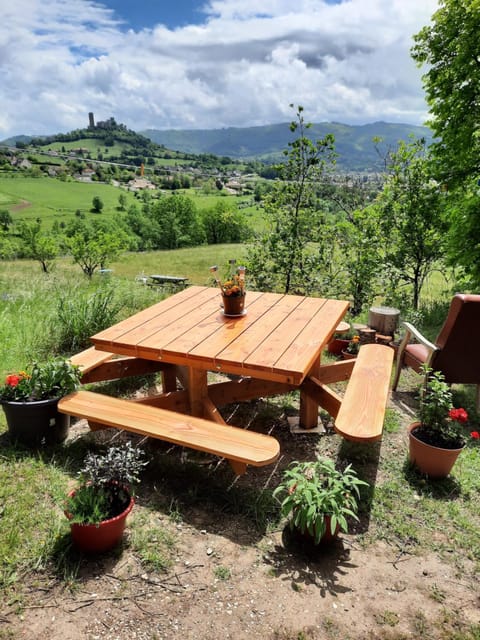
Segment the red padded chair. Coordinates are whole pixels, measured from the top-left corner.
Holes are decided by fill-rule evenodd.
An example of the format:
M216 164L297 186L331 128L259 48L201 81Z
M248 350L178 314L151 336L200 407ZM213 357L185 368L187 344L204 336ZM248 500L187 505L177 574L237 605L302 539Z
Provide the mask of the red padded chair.
M452 300L446 320L434 343L429 342L417 329L408 323L403 323L406 329L406 333L397 353L395 377L393 383L393 390L397 387L402 366L408 366L421 374L421 366L425 364L434 370L443 372L447 383L477 384L477 409L480 409L480 295L464 294L456 294ZM417 342L411 343L413 337Z

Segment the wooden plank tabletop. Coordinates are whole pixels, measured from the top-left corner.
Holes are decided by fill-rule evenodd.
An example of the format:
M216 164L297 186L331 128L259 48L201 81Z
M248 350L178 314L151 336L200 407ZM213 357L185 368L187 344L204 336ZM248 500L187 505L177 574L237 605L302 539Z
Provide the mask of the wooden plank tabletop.
M347 301L247 291L245 316L230 319L223 315L219 290L212 287L191 286L93 336L92 341L97 349L197 368L241 374L271 380L300 384L323 349L348 309Z

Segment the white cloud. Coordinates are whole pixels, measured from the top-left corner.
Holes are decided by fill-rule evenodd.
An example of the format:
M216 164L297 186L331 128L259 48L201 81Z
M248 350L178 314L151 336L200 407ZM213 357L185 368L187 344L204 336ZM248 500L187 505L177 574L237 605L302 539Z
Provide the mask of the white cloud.
M420 123L427 117L419 71L409 56L412 35L420 30L437 8L437 0L346 0L338 5L315 0L262 0L260 14L258 0L213 0L205 4L205 23L170 30L161 25L140 32L122 31L112 12L90 0L19 0L0 10L0 139L19 133L44 134L86 126L88 111L94 111L98 120L113 116L131 128L209 128L260 124L291 120L290 103L303 104L307 120L361 123L377 120Z

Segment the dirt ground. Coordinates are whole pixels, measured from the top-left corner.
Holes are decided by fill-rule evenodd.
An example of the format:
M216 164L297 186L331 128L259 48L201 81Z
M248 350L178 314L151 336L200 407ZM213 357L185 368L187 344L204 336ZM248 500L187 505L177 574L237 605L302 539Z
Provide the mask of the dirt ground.
M432 554L419 557L412 548L387 541L363 540L371 525L367 513L348 535L342 534L330 547L313 549L293 538L287 529L258 530L251 518L226 511L215 501L191 500L187 509L183 502L175 519L163 509L153 513L161 526L175 537L173 563L166 572L146 571L129 544L133 522L147 512L154 492L164 492L173 505L175 487L157 484L151 479L139 493L121 551L103 557L82 559L74 590L45 573L29 577L25 584L24 607L19 614L12 602L0 607L0 637L23 638L27 640L166 639L177 637L185 639L250 638L289 640L400 638L461 638L462 625L480 624L478 588L471 570L459 575L453 565ZM283 468L293 459L306 459L319 443L324 451L338 451L338 436L330 432L317 436L290 435L285 412L265 414L257 402L244 409L232 408L232 424L250 422L252 428L268 431L281 440L282 455L277 465L261 469L250 469L245 476L235 480L226 463L199 459L207 489L213 494L219 480L239 490L277 486ZM373 480L385 456L406 454L406 433L402 428L395 434L386 434L378 448ZM399 411L405 424L410 421L407 394L395 394L390 404ZM87 426L81 422L72 427L70 437L106 437L107 432L86 435ZM184 490L189 475L176 477ZM439 619L446 623L441 632L433 631ZM180 466L186 454L175 451Z

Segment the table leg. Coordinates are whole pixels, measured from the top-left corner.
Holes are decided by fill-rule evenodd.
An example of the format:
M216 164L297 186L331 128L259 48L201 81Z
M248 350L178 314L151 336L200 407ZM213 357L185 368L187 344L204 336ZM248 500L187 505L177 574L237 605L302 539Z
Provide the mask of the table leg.
M305 392L301 390L300 395L300 414L299 425L301 429L312 429L317 427L318 423L318 418L319 404L311 396L309 397ZM310 370L309 375L316 377L319 375L320 367L320 359L319 357Z
M204 417L204 400L208 398L207 370L195 369L188 367L184 367L184 382L188 394L191 414L198 417Z

